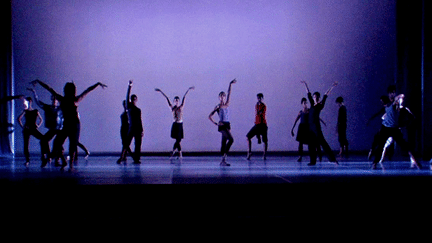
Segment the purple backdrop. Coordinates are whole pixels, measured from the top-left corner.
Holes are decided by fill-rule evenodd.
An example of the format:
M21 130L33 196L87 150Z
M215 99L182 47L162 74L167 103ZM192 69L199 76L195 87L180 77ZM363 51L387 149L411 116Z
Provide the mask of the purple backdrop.
M395 31L395 4L393 0L364 1L360 0L302 0L294 1L280 0L258 1L233 0L217 1L199 0L195 1L179 0L162 1L74 0L13 0L13 26L14 76L16 93L30 94L25 88L29 82L37 78L53 86L58 92L62 92L64 83L74 79L78 93L99 80L110 86L104 90L99 88L85 98L79 106L82 124L81 141L91 152L120 151L120 116L129 78L134 80L133 93L138 95L138 106L142 109L145 132L142 151L170 151L174 142L170 137L172 115L164 98L153 90L158 87L172 98L176 95L181 96L189 86L195 85L196 89L188 94L184 111L185 138L182 143L184 151L219 151L221 134L207 118L218 101L218 93L227 89L230 80L237 77L238 83L233 86L231 108L232 132L235 140L232 151L245 151L247 147L245 135L253 125L256 93L264 92L269 130L269 151L297 150L297 142L290 135L290 130L301 107L300 99L306 95L300 80L308 80L312 90L323 92L336 80L341 84L333 90L321 118L327 122L324 132L331 147L335 150L339 147L335 133L337 107L333 100L340 95L345 98L349 116L348 135L352 150L368 149L379 122L368 128L364 125L367 118L379 109L379 97L394 80L396 54ZM21 129L17 127L15 139L17 152L22 152L22 140ZM48 93L37 86L42 101L49 101ZM39 151L38 143L33 139L31 143L31 151ZM16 104L16 114L22 112L22 104ZM254 149L263 149L254 142Z

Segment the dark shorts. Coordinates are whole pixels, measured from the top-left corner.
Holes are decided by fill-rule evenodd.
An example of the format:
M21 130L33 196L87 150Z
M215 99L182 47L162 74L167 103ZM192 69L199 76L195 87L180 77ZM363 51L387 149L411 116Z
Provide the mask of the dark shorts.
M231 129L230 124L230 122L220 122L223 124L218 125L218 130L219 132L227 130L230 130Z
M174 122L172 125L171 134L171 138L176 139L183 139L184 135L183 130L183 123L178 123Z
M267 134L268 129L267 124L263 123L259 124L257 124L252 127L250 131L246 135L249 140L255 136L262 136L262 140L266 143L268 141Z

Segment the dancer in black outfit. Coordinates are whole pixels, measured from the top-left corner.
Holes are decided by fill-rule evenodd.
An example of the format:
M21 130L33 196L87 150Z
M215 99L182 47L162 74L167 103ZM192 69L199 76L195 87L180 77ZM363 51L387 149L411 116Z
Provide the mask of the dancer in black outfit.
M348 142L346 133L347 127L347 111L346 107L343 102L345 101L343 99L340 95L336 100L336 104L339 106L338 115L337 121L336 132L338 136L338 140L340 144L340 153L337 155L343 157L347 157L348 155Z
M171 110L173 114L174 121L172 125L171 134L171 138L175 139L177 141L174 143L173 150L171 155L171 159L174 155L176 150L177 150L179 154L179 158L182 158L181 141L182 140L184 136L183 129L183 119L182 121L183 113L183 109L185 102L186 95L187 95L190 90L194 90L195 87L192 86L187 90L182 99L182 103L180 104L179 105L180 98L177 96L175 96L173 101L174 105L172 105L169 99L164 92L157 88L155 90L156 92L160 92L166 99Z
M124 156L118 160L117 161L118 164L121 164L121 162L126 162L127 158L127 154L126 153L130 153L128 154L132 155L132 152L130 148L130 144L128 144L129 121L127 110L127 104L126 100L122 100L124 101L122 102L124 110L120 117L121 121L121 125L120 132L122 143L122 152L124 149L125 153Z
M63 124L63 118L61 110L58 101L53 94L51 97L52 103L51 105L43 103L44 102L40 101L35 89L31 88L27 88L33 93L36 104L44 111L45 126L48 130L43 136L41 141L41 145L43 145L42 151L45 155L47 159L42 165L43 168L51 157L50 149L49 147L49 143L59 132L62 128Z
M40 80L35 80L30 83L34 85L39 84L48 91L60 102L60 106L62 111L64 120L63 125L63 129L59 133L56 138L57 142L54 143L55 148L54 149L55 157L61 157L63 162L65 161L62 149L64 143L67 138L69 138L69 151L70 159L69 163L70 171L72 171L74 163L75 155L77 152L77 147L79 142L80 130L80 122L78 110L78 105L81 100L89 93L99 86L103 88L108 86L99 82L87 88L84 92L77 96L76 95L76 87L73 82L69 82L65 84L64 89L64 96L61 95L48 85ZM62 165L62 170L66 165L64 162Z
M309 126L309 109L307 106L307 99L303 97L301 100L301 103L303 107L303 109L299 111L299 113L295 120L294 124L291 130L291 134L293 138L295 136L294 131L294 129L298 121L300 120L299 126L298 127L296 139L299 143L298 149L299 155L299 159L298 157L297 162L301 162L303 157L303 145L305 144L309 144L310 137ZM320 161L322 161L322 155L321 146L316 146L318 156ZM326 123L320 118L320 122L324 124L326 127Z
M41 155L42 165L46 164L47 159L44 155L43 147L43 139L42 141L43 135L37 129L42 125L43 120L40 114L37 109L32 109L32 101L31 97L26 97L24 100L24 110L18 118L19 125L23 128L24 150L25 159L26 159L25 165L28 166L30 161L29 148L29 141L31 135L40 140L41 148ZM22 121L23 117L25 120L25 124L23 125ZM36 122L39 117L40 122L38 123Z
M306 81L301 81L301 83L305 84L306 89L309 101L311 103L311 107L309 111L309 117L310 141L309 145L310 157L310 161L309 166L312 166L316 164L316 146L322 146L323 150L327 154L329 161L338 164L338 163L330 147L326 141L322 132L319 119L320 119L320 113L324 107L326 99L327 99L328 95L331 91L339 83L334 82L332 86L328 89L323 98L320 102L320 93L316 92L313 95L311 94Z
M131 97L130 93L133 83L130 79L128 87L126 98L126 106L128 113L129 123L129 127L127 139L126 144L127 146L122 149L121 157L117 163L119 164L123 161L126 161L126 157L127 147L129 147L131 143L132 139L134 139L135 147L134 153L132 155L135 164L140 164L141 149L142 139L144 134L144 130L142 124L141 111L136 105L138 98L134 93Z

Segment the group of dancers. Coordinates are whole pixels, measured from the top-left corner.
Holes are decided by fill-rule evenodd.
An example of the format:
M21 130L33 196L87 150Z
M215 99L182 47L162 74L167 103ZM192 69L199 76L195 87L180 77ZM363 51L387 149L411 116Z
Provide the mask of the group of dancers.
M65 83L62 96L47 84L39 80L35 80L29 83L34 87L28 89L33 92L36 103L44 110L45 120L45 126L49 131L42 135L38 130L43 120L37 109L32 109L32 97L15 96L10 99L23 98L24 104L24 110L18 118L18 122L23 129L25 163L27 167L30 161L28 148L30 135L40 140L41 152L41 167L45 167L49 161L54 160L56 166L63 168L68 165L63 146L67 137L69 141L69 169L73 170L74 162L77 158L77 147L80 146L89 155L88 150L79 142L80 132L80 117L78 111L78 104L84 97L99 86L106 88L105 84L99 82L87 88L84 92L77 96L75 83L71 82ZM307 166L316 166L317 154L322 162L321 147L327 156L330 163L339 164L334 153L325 139L321 127L321 123L326 124L320 119L320 114L324 107L329 94L338 85L337 81L325 92L322 99L319 92L311 93L306 81L300 81L306 88L307 98L301 98L302 108L295 120L290 134L294 137L294 128L300 119L296 139L299 143L299 156L298 163L302 161L304 143L308 145L310 161ZM421 164L416 161L401 133L401 127L406 125L409 115L413 115L408 108L403 106L404 94L397 95L392 91L389 95L380 97L384 108L370 119L382 114L382 126L375 136L369 156L374 156L372 169L376 169L378 164L383 161L386 152L394 141L409 154L412 167L421 168ZM132 157L135 164L140 164L142 138L144 134L140 109L137 105L138 99L136 94L130 94L134 82L130 80L127 87L126 98L123 102L124 111L121 115L121 126L120 131L122 143L122 149L118 164L126 163L128 153ZM209 119L218 129L222 136L221 145L221 166L231 166L227 161L227 156L234 141L231 131L229 116L229 109L232 87L238 81L235 79L230 81L227 93L223 91L219 93L219 102L209 115ZM255 124L246 135L248 146L247 159L250 160L252 153L252 138L257 137L259 144L264 143L263 157L265 161L268 147L266 112L263 93L258 93L255 108ZM155 91L160 93L166 100L172 112L174 121L171 130L171 136L175 141L171 155L172 159L176 153L182 158L181 140L183 139L183 111L186 95L196 87L191 86L185 93L180 102L180 97L176 96L172 102L162 90L156 88ZM338 97L335 102L339 107L336 133L337 132L340 145L340 156L348 156L348 142L346 133L347 125L347 111L342 97ZM34 88L38 84L52 94L52 104L46 104L40 101ZM53 147L51 151L48 144L54 137ZM135 146L133 153L130 147L133 139ZM216 112L219 118L217 122L213 119ZM310 108L307 107L307 100L310 104ZM21 122L24 117L25 123Z

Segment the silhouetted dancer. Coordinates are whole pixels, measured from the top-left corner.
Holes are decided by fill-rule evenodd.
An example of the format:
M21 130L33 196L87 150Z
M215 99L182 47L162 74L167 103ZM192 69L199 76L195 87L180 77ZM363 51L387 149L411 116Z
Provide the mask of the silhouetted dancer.
M347 157L348 155L348 142L346 133L347 127L347 110L343 99L340 95L336 100L336 103L339 107L337 121L336 131L338 138L338 139L340 146L340 152L337 156L343 157Z
M328 157L329 161L333 163L338 164L333 152L325 139L321 129L320 120L320 113L325 106L325 102L331 90L339 83L335 82L333 84L327 91L324 95L322 100L320 101L320 92L315 92L312 97L306 81L301 81L301 83L305 84L306 89L309 101L311 103L311 107L309 111L309 122L310 136L311 136L309 145L310 157L310 161L309 166L312 166L316 164L316 147L321 146Z
M130 148L130 143L128 143L129 122L129 121L127 109L127 104L126 100L123 100L122 104L124 109L123 113L120 115L121 125L120 130L120 134L122 142L122 152L123 150L125 151L124 156L120 156L122 157L117 160L118 165L122 163L120 162L126 162L127 160L127 153L132 156L132 152Z
M36 103L44 112L45 128L49 129L43 136L41 140L42 151L45 155L47 159L42 165L42 167L45 167L48 161L52 158L50 153L49 142L59 133L62 128L63 124L63 117L61 109L57 100L54 95L51 95L51 101L52 101L51 105L41 102L34 88L28 88L28 90L33 91L34 99Z
M133 83L130 79L126 96L127 103L126 106L128 113L129 123L129 127L127 141L127 147L123 147L120 159L116 162L120 164L122 161L126 161L126 155L127 149L130 145L134 138L135 148L134 152L132 155L135 164L141 164L140 158L141 154L141 149L142 139L144 134L144 130L142 125L141 110L136 106L138 99L136 94L130 95L130 93Z
M58 147L53 149L56 157L61 157L64 163L65 159L62 149L64 143L67 138L69 138L69 153L70 159L69 163L70 171L73 170L75 155L77 152L77 147L79 142L80 130L80 122L78 110L78 105L81 100L89 93L99 86L103 88L108 86L99 82L89 87L84 91L80 95L76 96L76 85L72 82L67 82L64 87L64 96L61 95L48 85L40 80L35 80L30 83L34 85L39 84L44 88L50 92L59 101L63 116L64 120L62 130L58 134L56 138L57 144L54 141L54 146ZM63 162L62 166L62 170L66 166Z
M43 135L37 129L42 125L43 120L40 114L37 109L32 108L32 97L26 97L23 102L24 106L24 110L23 111L18 118L18 123L23 129L24 150L24 154L26 161L24 166L28 166L30 162L29 145L30 136L33 136L39 140L41 145L41 155L42 165L46 164L47 159L44 155L42 142ZM22 119L25 118L25 122L23 125ZM37 124L37 118L41 121Z
M298 127L296 139L299 143L298 149L299 155L299 159L298 157L297 162L301 162L303 157L303 145L306 144L308 145L308 149L310 150L309 143L310 138L309 123L309 109L307 105L307 99L303 97L301 100L301 104L303 108L304 109L300 110L298 115L295 120L295 121L291 130L291 134L293 138L295 135L294 133L294 129L298 121L300 120L300 122ZM317 146L316 148L318 157L321 162L322 160L322 155L321 146ZM326 123L320 118L320 122L324 124L326 127Z

